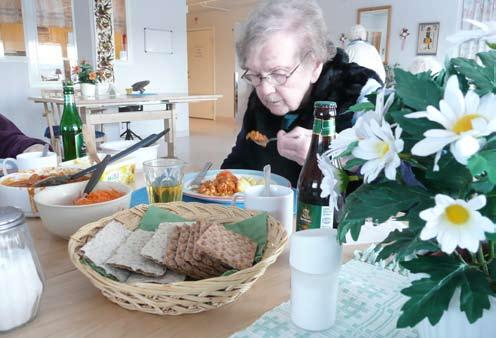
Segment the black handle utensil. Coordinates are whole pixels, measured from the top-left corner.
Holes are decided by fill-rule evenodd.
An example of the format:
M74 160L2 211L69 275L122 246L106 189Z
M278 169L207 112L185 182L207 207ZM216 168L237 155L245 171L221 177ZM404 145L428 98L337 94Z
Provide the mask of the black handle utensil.
M64 184L68 182L82 177L93 172L98 168L98 164L97 164L71 175L67 175L51 177L41 180L34 184L34 187L43 187ZM158 134L153 134L147 137L139 142L124 150L118 153L111 157L107 165L125 157L130 154L139 149L150 145L154 143L169 132L171 128L168 128Z
M110 155L106 155L104 159L99 163L98 164L96 169L93 173L90 179L86 185L84 190L83 192L83 196L85 196L91 192L95 187L110 161L111 157Z

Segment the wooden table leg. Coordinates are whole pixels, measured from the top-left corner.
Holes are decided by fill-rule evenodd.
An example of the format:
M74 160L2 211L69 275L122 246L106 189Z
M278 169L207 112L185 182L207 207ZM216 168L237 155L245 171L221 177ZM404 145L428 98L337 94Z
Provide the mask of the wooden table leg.
M169 119L164 119L164 128L170 128L170 129L169 133L165 135L165 141L167 142L167 146L168 152L167 157L171 158L175 156L174 141L175 143L175 126L176 122L175 105L174 103L169 103L166 105L166 109L171 111L171 118Z

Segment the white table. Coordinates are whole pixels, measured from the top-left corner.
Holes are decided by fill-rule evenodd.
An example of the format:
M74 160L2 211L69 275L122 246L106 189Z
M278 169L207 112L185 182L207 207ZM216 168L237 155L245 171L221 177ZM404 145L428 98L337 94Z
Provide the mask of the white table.
M191 95L179 93L156 93L158 94L126 95L87 99L89 98L76 97L76 104L84 124L88 126L91 137L95 138L95 125L131 121L160 120L164 120L164 128L170 128L170 132L164 137L168 147L168 157L174 157L174 151L176 108L176 103L187 103L203 101L214 101L222 97L222 95ZM49 127L59 124L62 109L64 102L63 97L29 97L28 99L34 102L43 104L44 108L43 115L46 117ZM143 105L160 105L164 107L156 110L147 110L133 112L113 113L99 113L105 110L122 106L140 106ZM53 128L50 128L50 137L52 146L56 151L60 149L58 142L53 132Z

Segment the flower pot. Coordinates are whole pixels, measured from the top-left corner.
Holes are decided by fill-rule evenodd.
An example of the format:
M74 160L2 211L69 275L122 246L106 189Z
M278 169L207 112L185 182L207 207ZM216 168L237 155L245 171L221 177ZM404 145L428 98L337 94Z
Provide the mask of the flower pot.
M490 302L491 306L489 310L484 310L483 315L479 320L472 324L469 323L464 312L460 311L460 292L458 288L451 300L448 310L444 312L440 321L434 326L429 323L428 319L425 319L417 325L418 332L420 338L436 338L445 337L456 338L479 337L496 337L496 325L494 324L496 321L496 300L494 297L490 297Z
M101 97L103 97L108 96L109 92L110 83L106 82L102 82L104 83L97 83L96 86L96 96Z
M96 87L95 84L87 83L82 83L80 84L81 90L81 94L83 97L84 98L94 98L95 96Z

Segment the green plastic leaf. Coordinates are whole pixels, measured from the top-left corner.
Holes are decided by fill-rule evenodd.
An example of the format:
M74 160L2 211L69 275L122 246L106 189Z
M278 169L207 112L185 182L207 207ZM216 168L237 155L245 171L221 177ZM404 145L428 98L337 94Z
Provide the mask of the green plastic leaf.
M346 198L346 202L344 206L339 220L338 235L339 241L343 244L346 240L346 235L349 231L354 240L358 239L361 228L367 218L372 218L376 223L380 223L384 222L399 212L407 210L424 199L429 198L425 191L415 187L408 187L393 181L371 184L363 184Z
M492 50L496 49L496 43L490 43L486 41L487 46L492 49L494 49Z
M473 181L473 177L469 169L455 160L451 153L444 153L438 163L439 167L439 171L433 171L433 163L429 165L424 177L417 175L417 177L433 194L438 193L459 195L463 195L470 186Z
M479 193L486 194L494 190L495 186L494 184L490 182L487 176L485 176L481 178L477 181L471 183L471 189Z
M164 209L153 206L150 206L145 214L141 220L139 224L139 228L146 231L155 231L160 223L167 222L179 222L188 221L188 220L178 215L168 211Z
M489 308L489 297L492 293L488 280L482 272L463 263L453 256L425 256L416 258L412 260L399 263L413 273L426 273L430 277L414 281L411 286L400 291L410 299L404 304L397 324L398 328L413 327L426 317L433 326L438 323L448 306L456 288L461 287L460 308L466 315L468 320L472 323L482 316L483 310Z
M256 256L262 256L265 249L266 244L267 240L267 233L268 213L261 213L257 215L234 224L229 224L225 225L226 229L237 233L250 238L252 240L257 243L257 247Z
M496 162L496 140L492 139L477 153L470 157L468 161L467 165L473 176L478 176L486 173L491 183L496 184L496 165L494 165Z
M358 103L351 106L350 106L346 112L363 112L373 110L375 110L375 107L373 103L369 102L361 102L363 103Z
M396 93L402 100L404 104L416 111L426 111L427 106L431 105L437 107L439 106L439 102L442 98L442 90L426 73L415 75L399 68L394 69L395 74L396 84Z
M484 95L493 91L494 84L493 86L494 77L489 77L485 67L480 66L475 60L469 59L459 58L455 58L451 60L451 61L454 68L458 73L470 80L476 85L476 92L480 95Z
M349 160L344 164L343 168L346 170L351 170L358 166L362 166L366 161L362 159L356 158L352 158L354 159Z
M432 241L424 241L420 239L420 232L407 229L403 229L402 231L396 230L390 234L383 242L387 246L383 246L377 257L377 261L384 260L394 255L396 260L401 261L406 257L419 251L424 250L431 252L439 250L439 247Z

